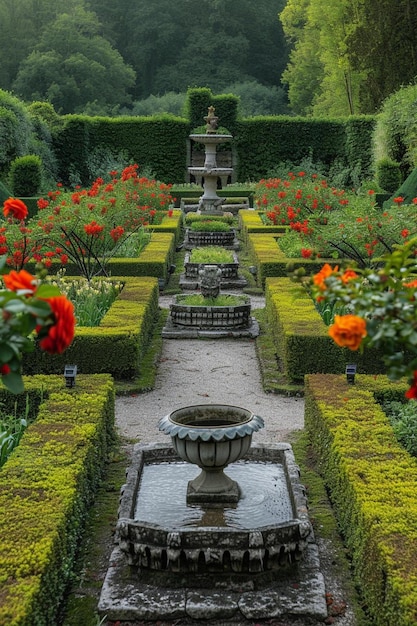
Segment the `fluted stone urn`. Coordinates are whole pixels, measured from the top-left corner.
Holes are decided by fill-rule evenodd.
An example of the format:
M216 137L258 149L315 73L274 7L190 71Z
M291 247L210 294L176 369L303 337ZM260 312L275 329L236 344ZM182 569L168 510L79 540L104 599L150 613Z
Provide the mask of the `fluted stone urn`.
M222 471L229 465L241 459L249 450L253 434L264 426L264 420L250 411L239 407L220 404L190 406L176 410L160 420L159 429L171 436L173 446L179 457L190 463L198 465L202 471L195 479L189 481L187 489L187 503L199 502L213 505L238 502L240 494L239 485Z

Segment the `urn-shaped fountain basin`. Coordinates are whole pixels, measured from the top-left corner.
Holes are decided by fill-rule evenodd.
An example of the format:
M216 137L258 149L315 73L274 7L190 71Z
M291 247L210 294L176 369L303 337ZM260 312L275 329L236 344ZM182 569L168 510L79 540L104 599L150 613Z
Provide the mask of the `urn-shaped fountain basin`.
M171 436L173 446L178 455L187 462L198 465L202 471L197 477L188 483L187 494L187 502L200 502L209 503L213 506L227 502L238 502L240 492L238 484L223 472L224 468L242 458L249 450L253 434L264 426L264 419L241 407L219 404L209 404L184 407L172 412L160 420L159 427L161 431Z

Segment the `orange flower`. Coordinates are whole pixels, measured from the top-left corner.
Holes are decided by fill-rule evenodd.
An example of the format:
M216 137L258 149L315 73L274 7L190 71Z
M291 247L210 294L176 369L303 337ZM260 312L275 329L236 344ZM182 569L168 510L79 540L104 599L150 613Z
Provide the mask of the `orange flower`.
M351 269L347 269L343 274L341 277L341 281L345 284L351 280L358 277L357 273L353 270Z
M12 270L7 274L3 276L3 280L6 288L10 290L10 291L27 290L29 295L33 294L37 288L37 280L35 277L25 270L16 271Z
M24 202L17 198L8 198L3 204L3 213L6 218L10 215L15 218L19 220L23 220L27 217L28 213L28 209Z
M51 354L60 354L70 345L74 337L75 325L74 306L66 297L61 295L61 296L52 297L46 300L50 305L54 318L54 324L47 329L48 335L40 340L40 347L47 352Z
M343 316L335 315L334 324L329 329L329 334L336 344L342 347L347 347L352 350L358 350L363 338L367 335L366 328L366 323L364 319L355 315L349 314Z
M318 286L320 290L324 291L326 289L325 280L334 273L338 271L338 265L333 269L327 262L318 273L313 276L313 283Z
M404 283L405 288L406 287L415 288L417 287L417 279L414 280L408 283Z

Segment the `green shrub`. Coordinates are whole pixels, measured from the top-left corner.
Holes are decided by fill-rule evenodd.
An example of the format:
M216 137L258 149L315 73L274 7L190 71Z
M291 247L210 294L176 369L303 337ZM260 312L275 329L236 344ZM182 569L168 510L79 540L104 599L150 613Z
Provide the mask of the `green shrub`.
M190 230L197 232L228 232L230 229L229 225L221 221L217 220L213 220L205 219L207 220L196 221L192 222L190 226Z
M15 197L28 197L38 195L41 187L42 177L42 161L40 157L36 155L25 155L27 156L18 157L12 161L9 174L10 185Z
M393 383L384 376L357 376L353 385L347 383L346 376L326 375L308 375L305 382L305 426L333 505L352 563L356 585L360 588L369 617L369 623L375 626L411 626L417 623L417 509L416 502L417 482L417 463L396 440L387 418L378 402L386 396L402 398L407 388L406 382Z
M376 164L376 175L378 184L381 188L389 193L393 193L398 189L401 184L402 179L400 167L399 163L387 157L379 160Z

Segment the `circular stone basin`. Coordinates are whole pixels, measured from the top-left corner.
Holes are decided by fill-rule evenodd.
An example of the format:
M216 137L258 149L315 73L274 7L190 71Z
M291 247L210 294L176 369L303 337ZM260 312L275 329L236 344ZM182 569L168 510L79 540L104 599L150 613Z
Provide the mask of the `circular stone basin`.
M198 465L202 471L196 478L188 483L187 494L187 502L205 502L213 505L238 501L240 493L238 484L224 473L223 469L228 465L242 458L250 448L253 433L265 426L262 418L243 408L228 405L212 404L189 406L172 412L160 420L159 429L171 436L173 446L178 455L187 462Z
M219 144L233 140L233 136L228 134L206 133L202 133L200 134L190 134L190 139L196 142L204 144Z

